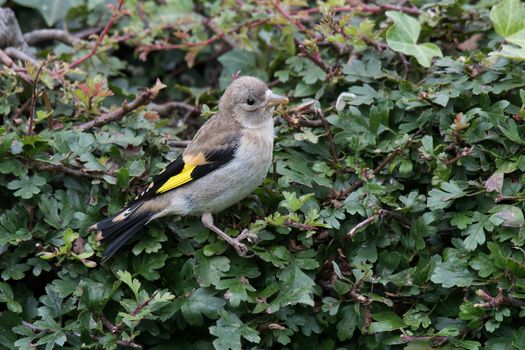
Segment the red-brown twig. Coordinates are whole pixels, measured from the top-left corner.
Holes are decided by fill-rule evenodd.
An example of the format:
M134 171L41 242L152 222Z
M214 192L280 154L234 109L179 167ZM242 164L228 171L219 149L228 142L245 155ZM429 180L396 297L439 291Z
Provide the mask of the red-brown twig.
M391 5L387 4L383 5L373 5L361 4L356 6L339 6L333 7L329 10L335 13L340 12L372 13L373 14L381 13L390 10L402 12L409 14L416 15L420 15L422 12L418 9L414 7L408 7L396 5ZM303 13L308 15L322 12L320 11L322 10L318 7L295 11L293 14L301 14Z
M76 60L69 65L69 68L74 68L78 66L94 55L97 51L102 41L107 34L110 29L122 14L122 7L124 3L124 0L119 0L117 7L113 7L113 11L111 19L108 22L105 27L99 35L97 40L95 44L88 54Z
M157 80L156 84L151 88L147 89L134 100L130 103L124 102L121 107L113 111L103 114L92 120L88 122L75 126L74 128L84 131L118 120L122 118L128 113L142 106L147 104L151 101L156 98L160 90L166 86L159 81L161 80Z
M187 42L176 44L163 43L161 44L155 44L142 46L138 48L139 53L139 58L142 60L146 60L148 54L153 51L159 51L181 49L185 48L207 46L227 36L238 32L245 28L251 29L262 25L268 22L270 19L258 19L244 23L233 28L227 31L216 34L212 36L206 40L195 42Z
M295 26L299 31L303 32L307 31L306 27L298 20L292 18L290 14L285 11L279 4L280 1L271 1L272 6L289 22Z
M520 308L524 306L525 302L515 298L503 295L503 289L498 287L498 295L494 297L489 294L489 293L482 289L477 290L475 293L485 301L484 303L479 303L473 305L476 307L480 307L485 309L494 308L498 308L501 306L511 306Z
M159 290L157 290L148 298L145 300L132 311L130 315L133 317L137 316L143 309L149 305L154 298L159 292ZM122 321L111 329L111 333L115 335L119 335L123 331L125 324L123 319Z
M473 146L469 148L468 147L462 148L464 149L453 158L444 160L442 161L446 164L444 165L451 165L455 163L461 159L462 158L469 156L474 150L474 146Z
M25 71L25 69L23 69L17 66L13 60L1 49L0 50L0 62L7 67L13 69L14 72L21 78L25 81L30 84L34 83L33 82L31 78Z

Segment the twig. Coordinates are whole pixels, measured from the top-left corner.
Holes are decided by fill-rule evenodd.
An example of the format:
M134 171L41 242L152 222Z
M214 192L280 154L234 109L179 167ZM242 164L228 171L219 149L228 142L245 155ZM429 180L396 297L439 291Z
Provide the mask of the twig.
M154 298L159 292L159 290L156 290L150 297L145 300L132 311L130 315L134 317L141 311L151 303L151 302ZM118 325L114 326L114 327L111 331L113 335L118 335L122 332L125 325L124 320L120 321Z
M122 7L124 3L124 0L119 0L117 7L113 8L113 12L112 16L99 36L95 44L89 53L82 57L76 60L69 65L69 68L74 68L81 64L91 57L95 54L103 39L105 37L109 30L114 24L121 15L122 13Z
M278 1L271 1L272 6L289 22L295 26L298 30L302 32L306 32L307 30L305 26L298 20L293 19L290 14L289 14L279 5Z
M75 46L83 41L82 40L72 35L68 32L64 30L56 29L39 29L24 34L24 38L29 45L35 45L45 41L57 40L71 46Z
M436 342L438 346L443 345L449 339L445 336L411 336L407 335L403 334L405 335L401 335L401 339L404 343L415 342L422 342L427 341Z
M24 69L22 69L16 65L14 61L1 49L0 50L0 61L1 63L9 68L13 69L17 75L25 81L30 84L32 84L32 80L30 76L26 73Z
M359 12L376 14L391 10L403 12L408 14L419 15L422 13L420 10L414 7L407 7L396 5L371 5L361 4L356 6L344 6L334 7L330 8L330 11L335 13L340 12ZM295 11L293 14L299 13L310 14L320 13L321 9L317 7L313 8Z
M27 62L34 66L36 66L41 62L39 62L32 57L27 54L23 51L17 48L13 47L9 47L4 49L5 53L11 57L11 58L20 60L24 62Z
M408 141L405 145L400 146L395 149L374 169L373 174L378 176L384 168L398 155L403 151L410 146L413 140L413 137L410 137ZM363 186L364 182L361 180L357 180L354 184L347 189L339 193L335 198L338 199L344 198L354 191ZM413 136L419 135L423 131L419 131Z
M171 50L187 48L194 47L207 46L227 36L238 32L245 28L249 28L249 29L257 27L266 23L271 19L257 19L259 20L254 20L244 23L225 32L221 32L220 34L216 34L206 40L195 42L186 42L178 44L155 44L142 46L138 48L139 54L139 58L142 60L146 60L148 54L153 51Z
M116 339L116 344L120 346L125 347L137 349L142 349L142 346L132 341L127 341L119 339L117 341ZM97 341L100 341L101 337L100 336L92 335L91 338Z
M334 74L333 69L327 64L323 61L320 55L317 51L314 53L309 51L301 42L298 38L294 38L295 43L301 51L300 55L305 57L307 58L319 67L331 78Z
M136 99L129 103L124 102L121 107L114 111L103 114L92 120L88 122L75 126L74 128L84 131L118 120L124 117L127 113L147 104L151 101L156 98L160 90L167 86L163 84L158 79L156 83L152 88L147 89L140 95Z
M290 227L299 229L307 231L318 231L322 229L321 227L312 226L307 224L295 222L289 220L284 222L284 225Z
M461 159L471 154L474 150L474 146L473 146L469 148L467 147L463 148L463 150L453 158L451 159L447 159L443 160L443 163L446 165L450 165L455 163Z
M149 108L154 111L161 115L168 115L175 109L183 109L188 111L192 113L200 113L200 108L184 102L176 101L165 102L167 103L157 104L154 103L150 104Z
M172 141L168 144L172 147L179 148L184 148L188 146L191 142L191 140L179 140L177 141Z
M32 90L31 101L29 110L28 125L28 129L27 134L32 136L33 132L33 125L36 106L37 92L37 87L39 80L39 78L45 66L49 60L49 55L47 59L42 62L39 68L38 69L32 84Z
M39 171L48 172L57 172L75 176L80 177L86 177L92 179L102 179L104 175L97 173L93 173L68 167L62 164L53 164L41 163L36 165L36 169Z
M351 238L358 232L367 226L371 223L375 221L380 216L377 214L375 214L371 216L359 223L350 230L348 232L345 237L347 238Z
M412 227L411 226L411 221L406 218L398 213L394 212L384 209L380 209L379 208L378 213L381 217L388 216L389 216L397 220L402 223L402 224L408 228Z
M398 55L403 65L403 79L406 80L408 76L409 70L409 64L407 59L403 53L398 52Z
M329 141L331 154L332 156L333 164L337 164L338 162L337 152L336 149L335 144L331 130L329 125L327 121L324 116L324 114L322 110L318 108L314 108L314 110L316 114L320 119L327 134L328 139Z
M479 297L486 301L483 303L479 303L473 305L476 307L480 307L485 309L494 308L498 308L501 306L511 306L519 308L525 306L525 302L515 298L508 296L503 296L503 288L498 288L498 295L494 297L489 294L489 293L482 289L477 290L476 293Z
M508 201L525 201L525 195L517 195L511 196L499 195L499 196L495 198L495 203L498 203Z

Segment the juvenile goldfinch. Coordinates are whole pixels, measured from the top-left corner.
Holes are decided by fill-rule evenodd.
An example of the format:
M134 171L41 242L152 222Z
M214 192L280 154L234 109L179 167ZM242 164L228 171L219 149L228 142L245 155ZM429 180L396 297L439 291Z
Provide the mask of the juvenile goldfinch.
M199 129L194 138L181 155L164 169L143 192L118 213L102 220L90 227L89 230L98 231L97 239L109 243L101 260L106 261L122 246L152 220L169 215L200 215L203 224L235 248L239 255L245 255L248 249L241 241L251 235L246 229L234 239L215 226L212 214L219 212L248 196L264 180L271 164L274 134L273 112L276 105L288 103L288 99L273 93L263 81L253 77L246 76L235 79L226 90L220 100L218 113L211 118Z

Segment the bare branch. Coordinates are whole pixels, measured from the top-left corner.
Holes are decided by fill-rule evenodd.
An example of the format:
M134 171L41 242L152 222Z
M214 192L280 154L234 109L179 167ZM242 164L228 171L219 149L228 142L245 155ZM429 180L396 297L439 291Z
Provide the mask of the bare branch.
M124 102L122 106L116 110L103 114L91 121L76 126L73 128L85 131L114 121L119 120L124 117L127 113L147 104L151 101L156 98L160 90L166 86L159 81L161 80L157 80L155 86L146 90L134 100L130 103Z
M376 214L371 216L359 223L350 230L348 232L346 235L346 238L352 238L355 234L361 230L366 227L373 222L380 216Z
M27 54L23 51L17 48L13 47L8 47L4 49L5 53L11 57L11 58L20 60L24 62L27 62L34 66L38 66L41 62L39 62L29 55Z
M525 302L521 300L508 296L503 296L503 288L498 288L498 295L494 297L489 294L489 293L482 289L477 290L476 293L479 297L486 301L483 303L479 303L473 305L476 307L480 307L486 309L494 308L498 308L501 306L511 306L520 308L525 306Z
M62 164L52 164L43 163L35 165L38 171L49 172L57 172L75 176L80 177L86 177L92 179L102 179L103 175L99 173L88 172L82 169L82 170L71 168L66 166Z
M42 42L48 41L55 40L59 41L71 46L76 46L84 41L72 35L68 32L64 30L56 29L39 29L24 34L24 38L26 42L30 45L36 45Z
M151 103L149 108L154 111L161 115L168 115L175 109L183 109L189 112L194 113L200 113L200 108L184 102L176 101L171 101L165 103L159 104Z

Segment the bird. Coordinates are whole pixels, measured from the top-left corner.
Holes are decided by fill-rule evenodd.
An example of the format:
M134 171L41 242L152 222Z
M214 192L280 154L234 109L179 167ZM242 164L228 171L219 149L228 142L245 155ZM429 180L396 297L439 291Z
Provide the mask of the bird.
M226 89L219 101L218 112L201 126L190 143L181 154L153 179L143 192L128 203L121 210L89 227L87 231L96 231L96 240L107 245L102 257L102 262L106 262L126 243L140 232L151 221L170 215L187 216L200 216L203 225L232 246L240 256L245 256L248 250L242 240L256 237L246 229L234 239L215 225L213 216L250 195L265 179L272 162L274 131L273 115L276 106L288 103L288 98L275 93L260 79L250 76L242 76L234 79Z

